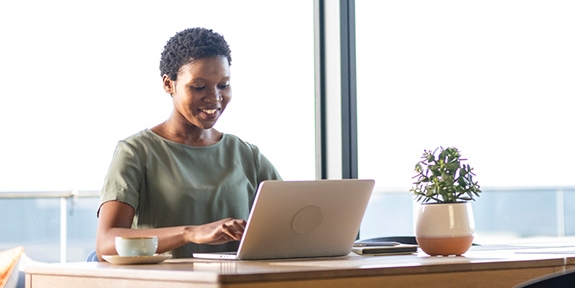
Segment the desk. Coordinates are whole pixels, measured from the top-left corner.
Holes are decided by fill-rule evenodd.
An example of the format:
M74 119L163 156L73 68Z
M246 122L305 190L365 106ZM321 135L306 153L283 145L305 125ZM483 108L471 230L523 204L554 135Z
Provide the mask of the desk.
M353 253L345 257L329 258L252 261L237 261L186 259L170 259L160 264L150 265L114 265L107 263L90 262L49 264L26 268L26 288L51 287L189 287L267 287L382 287L478 287L510 287L538 276L565 270L567 265L575 265L575 253L546 253L542 251L517 253L519 250L471 250L462 256L456 257L431 257L421 252L409 255L379 256L360 256Z

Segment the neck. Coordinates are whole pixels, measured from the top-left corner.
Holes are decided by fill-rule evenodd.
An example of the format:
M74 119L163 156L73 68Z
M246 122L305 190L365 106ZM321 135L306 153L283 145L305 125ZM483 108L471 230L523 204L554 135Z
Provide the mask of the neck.
M154 127L151 130L162 137L175 142L192 146L207 146L215 144L221 139L222 133L213 128L203 129L193 125L175 125L170 119Z

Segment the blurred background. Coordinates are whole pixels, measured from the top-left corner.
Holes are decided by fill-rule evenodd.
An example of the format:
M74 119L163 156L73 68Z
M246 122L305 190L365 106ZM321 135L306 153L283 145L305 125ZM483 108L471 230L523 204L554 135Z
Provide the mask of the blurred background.
M117 141L164 121L171 112L170 98L162 89L158 65L164 43L179 30L199 25L223 34L232 48L232 73L233 99L216 128L256 144L278 169L285 180L303 180L316 178L315 94L314 79L314 1L299 0L283 1L244 0L240 1L52 1L0 1L0 164L0 251L21 245L32 259L45 262L83 261L94 248L99 192ZM575 37L575 4L569 1L508 0L472 2L460 1L380 1L356 0L356 33L359 177L376 179L376 188L360 231L361 238L396 235L413 235L413 198L410 192L414 166L425 149L455 145L473 168L483 189L483 195L473 204L478 243L494 243L569 239L575 235L575 153L575 139L569 134L574 121L569 99L575 96Z

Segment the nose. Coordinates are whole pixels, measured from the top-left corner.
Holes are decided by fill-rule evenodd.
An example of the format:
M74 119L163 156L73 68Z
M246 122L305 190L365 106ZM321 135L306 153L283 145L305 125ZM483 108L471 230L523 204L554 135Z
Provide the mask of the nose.
M220 89L210 89L210 91L203 97L203 101L207 103L214 103L221 102L223 98L222 94L221 96L221 91L218 90Z

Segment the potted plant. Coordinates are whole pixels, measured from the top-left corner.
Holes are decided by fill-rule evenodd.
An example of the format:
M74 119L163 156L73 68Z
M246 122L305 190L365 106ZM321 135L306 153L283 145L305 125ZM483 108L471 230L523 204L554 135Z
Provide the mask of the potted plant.
M443 148L439 147L433 151L425 149L422 158L415 166L415 182L410 190L414 195L416 201L420 202L416 214L416 239L421 249L429 255L460 255L466 252L472 244L475 230L472 208L469 201L473 201L480 196L481 190L478 182L473 180L473 167L462 162L468 160L462 158L458 149L454 147Z

